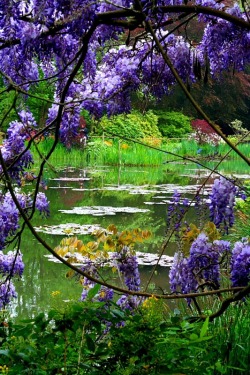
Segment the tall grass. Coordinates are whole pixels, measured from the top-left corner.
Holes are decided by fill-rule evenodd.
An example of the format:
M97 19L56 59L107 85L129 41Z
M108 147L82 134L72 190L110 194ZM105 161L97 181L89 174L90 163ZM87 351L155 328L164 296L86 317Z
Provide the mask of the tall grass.
M70 166L105 165L147 166L159 166L167 162L174 160L182 160L173 154L175 154L181 157L187 157L199 160L204 160L217 157L221 158L230 150L229 146L225 144L221 144L217 146L213 146L208 144L200 145L194 141L186 140L168 140L161 144L150 143L155 149L146 145L130 142L126 142L118 139L98 138L88 142L87 147L73 147L67 150L62 144L58 144L49 161L53 165L65 166L69 164L70 159ZM38 144L37 146L41 154L45 156L52 146L53 140L48 138ZM240 144L239 148L246 156L249 152L249 148L247 144ZM39 161L39 155L34 146L35 161ZM240 159L232 151L229 158Z
M213 337L214 335L213 346L215 351L214 356L221 365L221 371L217 373L230 374L250 374L250 309L249 300L247 301L243 301L236 304L231 304L230 306L223 315L215 320L211 325L211 330Z

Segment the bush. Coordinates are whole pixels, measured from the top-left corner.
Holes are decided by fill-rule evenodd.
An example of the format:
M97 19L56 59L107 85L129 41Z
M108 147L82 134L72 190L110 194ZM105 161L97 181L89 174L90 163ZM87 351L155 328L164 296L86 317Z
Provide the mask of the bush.
M208 123L207 121L199 119L198 119L190 121L193 129L193 132L191 136L191 139L195 140L200 145L208 143L212 145L216 145L221 142L221 138Z
M129 114L124 114L110 117L104 116L101 120L100 124L98 128L97 133L101 134L105 130L110 133L117 134L122 137L126 137L134 139L140 139L150 137L157 138L161 138L161 134L157 126L158 119L156 115L151 111L149 111L144 114L134 110Z
M181 138L192 131L191 125L190 122L190 118L179 112L154 111L158 118L158 127L161 133L164 137L173 138Z
M45 375L63 374L74 375L147 375L175 375L179 374L198 375L230 375L234 374L241 375L249 374L250 337L249 312L249 300L239 305L230 306L226 313L213 322L205 321L184 316L181 310L175 309L175 313L167 313L165 303L152 296L143 302L141 308L134 312L121 310L117 305L112 304L108 306L103 302L94 302L90 300L79 303L69 303L61 310L50 310L47 314L41 313L33 319L16 323L2 319L0 326L0 372L11 375L22 374Z

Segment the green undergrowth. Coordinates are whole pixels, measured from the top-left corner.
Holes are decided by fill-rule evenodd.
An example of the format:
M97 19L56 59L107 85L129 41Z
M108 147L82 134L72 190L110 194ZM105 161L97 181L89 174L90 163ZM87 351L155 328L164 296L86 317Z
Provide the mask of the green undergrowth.
M224 314L212 322L195 320L185 314L186 309L182 311L175 309L172 313L165 303L152 296L143 302L140 308L132 314L130 311L122 311L114 303L108 307L102 302L92 302L89 295L89 300L81 303L69 304L61 310L55 309L50 310L47 314L41 313L31 320L15 322L3 317L0 332L1 347L0 352L0 373L48 375L58 374L79 375L88 374L119 375L162 374L181 375L211 375L222 374L231 375L235 374L242 375L249 375L250 344L249 303L245 301L229 307Z
M104 165L148 166L159 166L174 160L181 161L183 157L191 158L202 162L221 158L229 151L229 147L225 144L221 144L214 146L208 144L200 145L193 141L183 140L177 141L164 139L159 145L159 141L153 139L146 145L116 139L97 137L89 140L86 147L74 147L67 149L61 144L57 145L55 151L49 159L49 162L53 165L61 166L68 165L70 160L71 166ZM32 150L34 153L36 163L41 160L37 148L41 155L46 156L52 145L53 141L50 137L38 143L36 149L33 145ZM242 144L238 147L243 153L247 153L248 148L248 144ZM230 158L237 158L234 152L231 151Z

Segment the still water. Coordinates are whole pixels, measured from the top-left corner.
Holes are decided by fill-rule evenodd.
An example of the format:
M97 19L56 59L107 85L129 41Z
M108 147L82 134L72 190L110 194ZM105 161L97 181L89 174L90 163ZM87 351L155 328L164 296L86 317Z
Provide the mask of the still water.
M45 176L47 189L46 194L50 202L51 212L49 219L42 219L38 214L33 221L33 225L37 227L41 236L49 243L52 248L56 247L66 234L62 231L58 235L58 225L67 224L69 228L81 225L96 225L104 228L113 223L120 230L138 228L152 231L152 237L144 243L137 246L136 250L149 253L157 253L161 247L166 231L166 218L167 206L175 189L181 191L184 196L192 196L196 190L207 178L209 172L194 164L172 164L159 168L100 167L93 169L76 169L69 167L61 168L57 174L47 169ZM32 236L27 230L24 234L20 250L24 253L25 270L21 281L15 283L18 293L18 297L12 306L11 315L18 318L30 318L41 311L47 311L52 307L63 307L64 301L79 300L81 293L81 287L77 280L67 278L66 274L68 270L66 266L49 261L43 248ZM150 285L151 291L168 290L168 268L158 266ZM145 284L152 270L152 266L140 266L142 284ZM238 177L247 178L247 166L237 166ZM171 242L164 254L172 256L176 248L176 244ZM216 175L214 174L208 178L205 194L207 194ZM89 241L90 237L85 234L76 236L83 241ZM229 173L230 169L227 163L222 167L222 173ZM189 218L192 222L192 210ZM235 164L230 167L235 171ZM28 189L33 189L31 184Z

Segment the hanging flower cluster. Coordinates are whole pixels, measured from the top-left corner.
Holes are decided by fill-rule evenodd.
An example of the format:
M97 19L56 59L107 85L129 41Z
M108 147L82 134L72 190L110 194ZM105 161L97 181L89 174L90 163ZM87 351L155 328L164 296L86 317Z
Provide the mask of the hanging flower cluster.
M236 287L237 286L245 286L249 284L250 278L250 245L247 239L244 239L241 241L236 242L232 251L231 266L231 277L232 285Z
M218 229L222 225L225 233L228 233L228 229L233 226L234 222L234 212L235 198L238 192L238 190L234 183L228 180L223 177L218 178L220 179L215 179L212 189L212 192L210 196L210 205L209 203L210 217L211 221L215 224Z
M22 260L22 255L20 251L9 251L6 255L0 250L0 275L1 273L0 282L0 309L5 308L6 305L10 303L13 299L17 297L16 290L15 292L15 287L12 281L13 277L21 277L23 273L24 269L24 264Z
M138 264L136 256L132 254L131 248L127 246L123 246L121 250L117 252L112 253L111 258L112 262L117 269L119 274L123 277L125 284L130 291L140 291L140 276L138 268ZM139 305L141 301L138 297L126 295L122 295L117 301L117 305L124 310L133 310ZM107 303L113 299L114 294L113 290L106 287L102 286L94 298L101 302L107 302ZM88 260L82 268L82 270L86 272L90 275L98 279L98 271L97 267L93 261ZM89 291L96 285L86 277L84 277L82 283L83 287L83 291L81 296L81 300L84 301L88 296Z
M185 294L197 291L199 287L206 287L214 289L218 289L220 285L220 265L230 250L230 241L217 240L210 242L207 235L202 232L192 244L190 249L190 253L188 257L184 257L184 255L180 253L176 253L174 257L174 261L169 274L170 284L171 291L175 293L180 292Z

